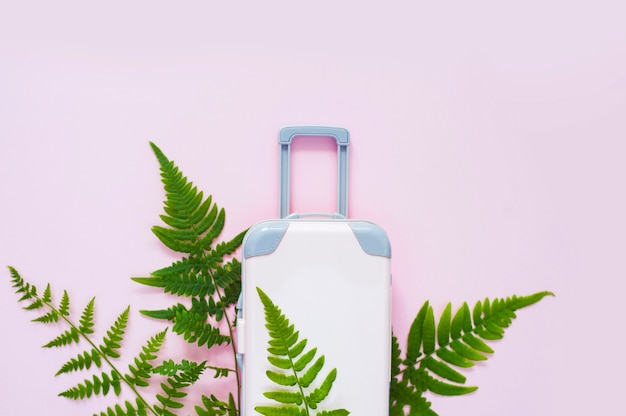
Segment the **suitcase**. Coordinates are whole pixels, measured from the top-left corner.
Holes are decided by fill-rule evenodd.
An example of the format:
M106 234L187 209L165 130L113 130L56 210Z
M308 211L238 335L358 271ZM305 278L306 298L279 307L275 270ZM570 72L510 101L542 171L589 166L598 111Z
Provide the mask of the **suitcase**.
M279 135L280 153L279 218L258 223L250 229L243 242L242 292L238 306L237 343L242 381L240 406L242 416L268 414L266 407L292 407L291 411L278 414L325 414L324 410L335 410L332 415L350 414L360 416L388 416L391 349L391 333L390 314L391 306L390 243L382 228L369 221L347 219L347 172L349 136L347 130L333 127L306 126L283 128ZM334 137L338 146L338 181L337 214L289 214L289 181L290 143L298 136ZM268 298L272 307L277 307L293 327L290 348L280 350L282 341L274 334L270 338L270 331L277 331L275 323L267 325L265 313ZM306 347L300 352L302 340L306 340ZM319 370L319 359L322 355L323 367ZM306 404L311 412L301 411ZM311 383L311 373L318 373ZM327 391L329 379L333 386ZM293 386L294 376L299 380ZM308 398L299 404L303 396Z

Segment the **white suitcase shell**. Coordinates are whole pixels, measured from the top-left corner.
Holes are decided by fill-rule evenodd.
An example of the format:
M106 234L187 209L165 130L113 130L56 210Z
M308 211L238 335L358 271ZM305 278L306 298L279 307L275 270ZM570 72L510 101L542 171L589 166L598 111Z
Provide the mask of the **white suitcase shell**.
M390 264L391 250L387 236L379 226L367 221L340 219L299 219L295 215L282 219L265 221L251 228L243 242L243 262L242 295L239 305L237 329L242 378L241 416L255 415L255 406L276 406L280 404L264 396L263 392L280 390L280 386L269 380L266 374L267 370L278 371L267 360L269 335L265 325L264 308L257 292L258 287L277 305L299 332L300 339L308 339L307 349L317 348L317 356L325 355L325 364L316 380L319 384L332 369L337 368L337 376L329 395L320 405L320 410L345 408L353 415L376 416L388 414L388 396L390 376L391 333L390 320ZM288 147L293 137L303 135L337 137L340 152L339 197L339 211L346 214L347 130L321 127L300 127L281 130L281 218L288 213Z

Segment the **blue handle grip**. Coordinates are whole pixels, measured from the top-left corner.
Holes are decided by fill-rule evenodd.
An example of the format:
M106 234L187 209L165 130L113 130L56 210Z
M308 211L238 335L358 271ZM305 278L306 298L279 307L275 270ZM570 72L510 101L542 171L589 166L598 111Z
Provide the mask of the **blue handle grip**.
M293 139L298 136L309 136L332 137L336 140L338 148L338 181L337 212L347 218L348 211L347 206L347 175L349 134L347 130L342 128L322 126L292 126L283 128L279 133L280 155L279 207L279 217L284 218L289 215L290 203L289 197L290 191L290 146Z

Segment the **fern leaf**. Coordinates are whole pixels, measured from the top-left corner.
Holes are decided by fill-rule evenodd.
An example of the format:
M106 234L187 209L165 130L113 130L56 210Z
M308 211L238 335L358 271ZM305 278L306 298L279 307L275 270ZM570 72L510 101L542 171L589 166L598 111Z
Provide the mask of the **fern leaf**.
M229 404L225 402L218 400L213 394L209 397L203 395L201 399L203 407L196 405L194 408L198 416L219 416L226 415L229 410Z
M130 374L125 376L126 380L130 383L141 387L145 387L149 386L149 380L154 367L151 362L157 358L157 355L165 339L167 330L164 330L149 339L147 343L142 348L142 352L134 360L134 365L130 364L129 367Z
M42 301L46 303L52 303L52 296L51 285L49 284L47 284L46 288L42 296Z
M393 377L391 381L389 400L390 398L389 416L404 416L407 409L409 415L419 415L438 416L435 412L430 409L431 404L423 395L425 388L419 389L414 385L409 383L408 378L400 380L399 377ZM396 375L400 375L398 370Z
M408 405L409 414L418 414L437 415L430 408L430 404L421 396L427 391L440 395L464 395L474 391L478 388L463 385L467 378L454 368L467 368L473 366L474 362L487 360L486 354L493 354L493 349L485 342L502 338L506 329L516 317L515 311L538 302L546 296L552 296L552 292L540 292L532 295L520 297L514 296L507 298L478 301L472 310L466 302L452 316L450 303L446 306L437 324L430 306L427 301L419 311L410 329L405 360L401 361L397 340L393 339L392 350L392 376L390 404L390 416L403 416ZM403 363L408 367L401 369L399 363Z
M400 367L402 363L400 347L396 336L392 334L391 358L391 371L392 383L395 376L399 375L402 372Z
M428 381L428 390L436 394L448 396L452 396L463 395L471 393L477 390L477 387L471 387L456 385L451 384L440 381L434 378L430 377Z
M164 362L161 366L156 367L153 371L155 373L169 376L165 383L161 383L161 387L166 396L157 394L157 399L162 405L154 407L165 414L170 414L170 409L178 409L184 406L178 399L186 397L187 393L182 390L190 386L196 382L205 369L205 362L200 363L184 360L180 363L176 363L170 360Z
M436 330L434 314L432 307L429 306L427 309L426 314L424 321L424 325L422 329L423 349L424 354L432 354L435 350L435 334Z
M42 308L44 305L44 303L42 299L36 299L29 305L28 305L22 309L27 310L36 310Z
M43 346L45 348L59 347L67 345L74 343L78 343L80 339L80 335L78 331L74 326L61 334Z
M437 341L440 346L446 346L449 342L451 326L451 303L448 303L445 308L440 318L438 327L437 328Z
M94 320L95 297L88 302L81 315L79 322L79 331L86 334L93 334Z
M490 354L494 352L492 348L490 347L483 341L471 333L467 333L462 337L463 341L476 350L481 352Z
M266 326L270 338L267 350L270 354L268 360L278 371L267 370L266 374L269 380L281 387L281 389L264 393L265 397L278 402L278 406L256 406L254 410L263 415L310 415L310 409L317 409L318 405L327 397L337 376L337 369L332 369L317 387L312 387L324 365L325 359L322 354L313 362L317 349L313 348L305 352L307 343L306 339L300 340L299 333L282 312L261 289L256 288L264 308ZM346 409L336 409L324 414L347 415ZM291 387L292 391L284 389Z
M305 416L308 414L305 412L303 413L298 406L283 406L279 407L263 406L256 406L255 411L263 415L268 416Z
M104 372L99 375L94 374L91 379L85 379L84 381L69 389L60 393L59 396L65 397L70 399L77 400L91 397L93 395L99 395L106 396L112 388L114 393L117 397L121 392L120 375L114 370L109 374Z
M446 348L440 348L436 353L437 356L446 362L461 368L471 368L474 364L473 362L463 357L453 350Z
M199 313L194 311L192 306L192 310L188 310L183 308L176 312L175 323L172 329L175 333L182 335L185 340L190 343L195 343L199 346L205 346L208 348L218 345L229 344L231 340L230 336L221 334L220 329L206 322L206 317L209 313Z
M129 305L118 317L114 324L110 328L107 332L100 347L100 352L113 358L120 358L119 348L121 348L121 343L123 339L128 320L130 309Z
M203 259L185 257L168 267L158 270L152 273L152 277L136 277L131 279L145 285L163 288L165 293L171 293L180 296L192 296L201 297L210 296L215 293L215 285L209 273L208 267Z
M189 254L199 253L210 248L213 241L223 230L225 214L223 209L219 209L212 202L211 196L205 199L202 192L198 192L197 189L163 153L157 146L150 143L160 165L162 181L166 192L166 199L164 208L165 214L160 217L170 228L156 226L151 230L163 243L172 250Z
M301 405L303 402L303 398L301 392L293 392L276 391L272 392L267 392L263 395L268 398L284 404L292 404Z
M100 368L102 364L100 353L95 349L90 350L92 351L84 351L74 358L71 359L64 364L55 375L57 376L64 373L68 373L85 369L90 369L93 364L98 368Z
M70 299L68 294L67 291L64 291L60 304L59 309L59 313L64 316L69 316L70 314Z
M431 356L427 357L421 361L421 365L435 374L441 377L457 383L465 383L466 379L462 374L455 370L449 365L443 362L436 360Z
M113 407L107 408L105 412L101 412L98 416L148 416L146 404L137 399L137 403L138 404L134 405L126 400L124 404L125 408L118 404Z
M465 319L465 315L466 311L464 307L457 310L457 311L452 320L451 327L451 335L452 339L458 339L461 335L463 328L463 323Z
M300 378L300 384L304 387L308 387L313 382L320 372L323 367L325 360L324 356L322 354L316 361Z
M426 313L429 307L429 304L427 300L419 311L411 326L408 336L406 360L408 364L414 363L421 354L422 334Z
M46 324L53 323L55 323L59 321L59 315L57 311L53 309L54 310L51 310L47 313L39 317L32 320L32 322L38 322Z
M310 394L305 397L305 399L309 407L313 409L317 409L317 405L327 397L330 392L332 385L336 379L337 373L337 369L332 369L321 384L319 388L314 389Z
M45 348L60 347L74 343L78 343L80 340L80 334L76 328L72 327L42 347Z
M266 373L267 377L273 382L279 385L284 386L295 386L298 382L298 378L294 375L289 375L268 370Z
M15 293L20 294L29 295L29 298L36 296L37 292L36 287L31 285L24 280L16 269L12 266L8 266L9 271L11 277L12 287L16 289ZM17 301L20 302L26 299L21 299Z
M200 241L200 245L204 250L208 250L211 246L213 242L221 233L225 224L225 213L224 209L220 209L217 214L215 220L210 224L210 228L206 232L206 234L202 237ZM221 258L224 255L220 255Z

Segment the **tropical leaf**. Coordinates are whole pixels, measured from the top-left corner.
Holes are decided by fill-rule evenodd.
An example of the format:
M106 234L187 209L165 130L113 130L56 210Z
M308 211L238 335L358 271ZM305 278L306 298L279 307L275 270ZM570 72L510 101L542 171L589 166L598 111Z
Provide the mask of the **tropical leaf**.
M87 379L73 387L60 393L59 396L65 397L70 399L77 400L91 397L93 395L101 395L105 396L112 390L117 397L121 392L121 375L116 371L114 370L109 373L103 372L99 375L94 374L91 379Z
M215 377L227 377L236 373L236 350L232 341L236 319L234 307L241 291L241 265L233 256L242 243L246 231L237 234L231 241L217 242L225 226L226 212L215 204L211 195L205 196L154 143L149 143L159 164L163 186L165 191L164 212L160 217L163 223L152 228L153 233L169 249L182 253L181 257L168 266L155 271L148 277L137 277L131 278L137 283L162 289L164 293L188 298L189 302L173 304L170 308L155 310L141 310L142 314L152 318L166 320L173 323L172 331L190 343L210 349L220 345L230 345L233 353L233 368L206 366L215 372ZM172 398L163 393L158 399L161 404L154 409L167 415L173 407L169 403ZM233 401L233 406L228 405L227 411L230 416L236 408ZM215 409L205 407L202 411L209 412Z
M125 401L123 409L121 405L117 404L113 407L106 408L106 411L94 416L146 416L149 414L147 412L148 408L145 403L138 399L137 400L135 405L128 401Z
M99 351L94 348L93 349L81 352L75 357L71 359L63 365L55 375L59 375L64 373L68 373L85 369L90 369L93 364L98 368L100 368L102 364L101 356Z
M392 343L392 380L390 394L390 416L401 416L408 407L409 414L422 415L436 415L422 395L428 391L435 394L449 396L464 395L475 391L477 387L465 386L466 378L458 369L472 367L476 361L485 361L494 350L485 342L501 338L516 316L515 311L536 303L547 296L553 296L552 292L539 292L533 295L520 297L514 296L504 299L487 299L477 302L471 310L466 302L452 315L452 305L447 304L436 324L433 310L428 301L421 307L410 328L407 341L407 353L404 360L400 358L401 353L395 336Z
M80 333L75 327L71 327L71 328L67 330L43 346L44 348L59 347L67 345L74 343L78 343L80 339Z
M337 376L337 370L333 368L315 388L314 384L324 365L325 360L323 354L313 361L317 353L316 347L306 351L307 339L300 340L299 333L282 312L261 289L256 288L264 308L266 326L270 338L267 350L269 353L268 360L278 371L267 370L266 374L269 380L282 387L278 390L265 392L263 396L280 404L272 406L258 406L254 409L259 413L266 416L281 415L310 415L328 395ZM318 415L348 415L348 411L344 409L320 410L314 414ZM288 387L293 389L284 389Z
M160 384L165 395L157 394L156 397L161 405L155 405L155 409L162 414L170 414L172 409L181 409L184 405L179 400L187 396L187 393L182 390L195 383L206 368L206 362L199 363L186 360L177 363L172 360L167 360L153 370L153 373L167 376L166 382Z
M118 350L122 347L120 343L122 343L129 316L130 306L128 306L118 317L114 323L107 332L103 339L102 344L100 347L100 351L104 354L113 358L119 358L120 354Z
M69 316L70 314L70 299L68 294L67 291L64 291L59 307L59 313L64 316Z
M134 365L129 363L129 368L130 374L125 375L125 379L131 384L142 387L149 387L149 382L148 381L154 368L151 362L156 359L162 345L165 340L167 330L165 330L148 339L150 340L142 347L142 352L134 360Z
M232 403L233 407L228 403L218 400L216 396L212 395L209 397L203 395L201 399L202 403L202 407L198 405L194 407L198 416L218 416L230 414L232 408L236 413L236 408L234 408L234 399L231 393Z
M78 330L83 333L88 334L93 334L94 320L95 297L88 302L81 315L79 322L79 326Z

